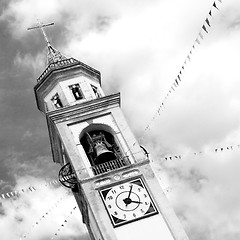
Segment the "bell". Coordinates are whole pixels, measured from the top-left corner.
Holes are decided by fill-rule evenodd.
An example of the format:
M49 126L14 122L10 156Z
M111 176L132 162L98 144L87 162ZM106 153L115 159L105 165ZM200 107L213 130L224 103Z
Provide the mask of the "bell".
M117 159L116 158L115 154L111 151L108 150L106 146L103 142L98 142L97 144L96 142L95 148L94 146L96 153L97 156L94 161L96 163L94 164L99 164L107 162L113 160Z

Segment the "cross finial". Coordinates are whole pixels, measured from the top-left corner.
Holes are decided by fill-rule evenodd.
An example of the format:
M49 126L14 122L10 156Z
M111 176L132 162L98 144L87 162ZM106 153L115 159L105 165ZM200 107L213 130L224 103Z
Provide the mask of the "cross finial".
M27 28L27 30L40 29L42 33L47 44L48 51L47 56L47 64L53 63L59 61L66 59L66 57L59 52L59 51L54 48L53 47L50 42L44 30L44 27L50 26L55 24L54 23L50 23L46 24L41 23L39 19L37 19L38 25L33 27Z
M54 23L50 23L46 24L41 23L39 19L37 19L38 25L33 27L27 28L27 30L40 29L48 45L50 44L50 41L49 41L47 36L44 30L44 27L50 26L55 24Z

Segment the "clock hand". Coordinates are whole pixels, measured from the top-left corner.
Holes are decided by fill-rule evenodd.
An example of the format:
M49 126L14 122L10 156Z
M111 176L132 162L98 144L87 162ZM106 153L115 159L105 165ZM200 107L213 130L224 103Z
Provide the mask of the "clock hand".
M127 198L131 198L130 197L132 191L133 185L131 185L130 188L130 190Z
M128 197L123 200L126 205L126 206L130 204L132 202L130 198L130 196L132 192L133 185L131 185L130 188L130 190L128 194Z
M141 204L143 203L139 201L135 201L131 200L131 203L137 203Z
M142 202L138 201L131 200L130 198L125 198L127 199L123 199L123 200L126 205L126 206L130 204L131 203L135 203L142 204Z

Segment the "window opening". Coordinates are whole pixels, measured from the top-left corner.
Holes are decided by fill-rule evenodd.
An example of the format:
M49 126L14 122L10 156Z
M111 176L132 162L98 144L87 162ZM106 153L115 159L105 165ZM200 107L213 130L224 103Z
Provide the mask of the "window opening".
M92 89L94 93L97 98L101 97L100 93L99 92L97 87L93 85L91 85Z
M80 100L84 98L80 88L79 84L75 84L70 86L69 85L70 91L71 89L73 95L75 99L76 100Z
M56 108L60 108L64 106L63 105L57 92L52 98L51 100Z
M110 133L103 130L96 130L92 131L86 132L80 141L92 166L92 169L95 175L110 171L125 166L130 165L130 161L127 157L123 157L121 152L119 148L114 139L114 136Z

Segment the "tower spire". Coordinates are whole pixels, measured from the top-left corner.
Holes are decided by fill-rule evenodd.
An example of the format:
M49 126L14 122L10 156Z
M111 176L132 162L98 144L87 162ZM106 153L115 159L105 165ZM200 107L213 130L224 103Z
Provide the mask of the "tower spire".
M46 24L41 23L39 19L37 19L38 24L36 25L38 26L31 27L26 30L40 29L42 33L47 44L47 65L51 64L52 63L66 59L68 59L65 56L60 53L60 51L59 51L52 46L44 30L44 27L48 27L49 26L54 25L54 23L50 23Z

